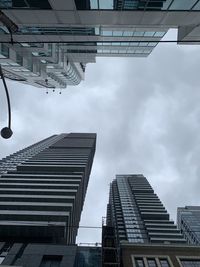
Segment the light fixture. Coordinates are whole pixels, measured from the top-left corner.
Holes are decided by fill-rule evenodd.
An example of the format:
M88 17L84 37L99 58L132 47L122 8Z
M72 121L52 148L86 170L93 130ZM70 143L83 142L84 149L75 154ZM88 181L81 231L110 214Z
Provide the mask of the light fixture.
M1 129L1 136L6 139L9 139L12 135L13 133L11 129L11 108L9 95L7 86L5 80L4 75L0 64L0 75L3 82L4 87L6 94L8 109L8 127L5 127Z

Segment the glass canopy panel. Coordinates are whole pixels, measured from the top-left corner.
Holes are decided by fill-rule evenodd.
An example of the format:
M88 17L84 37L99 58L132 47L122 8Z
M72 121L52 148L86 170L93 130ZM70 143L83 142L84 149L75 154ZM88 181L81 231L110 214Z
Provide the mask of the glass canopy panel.
M156 32L154 35L154 37L163 37L164 36L166 32Z
M99 8L102 9L111 9L112 11L113 7L113 0L98 0L99 2Z
M191 10L194 5L197 1L198 0L174 0L170 7L170 10Z
M92 9L99 9L99 5L97 4L99 4L98 1L99 0L91 0L90 3L91 10Z
M162 10L167 10L173 1L174 0L167 0L163 3L163 7Z
M153 37L155 33L156 32L150 31L149 32L145 32L144 35L146 37Z
M193 10L200 10L200 1L198 1L194 7Z

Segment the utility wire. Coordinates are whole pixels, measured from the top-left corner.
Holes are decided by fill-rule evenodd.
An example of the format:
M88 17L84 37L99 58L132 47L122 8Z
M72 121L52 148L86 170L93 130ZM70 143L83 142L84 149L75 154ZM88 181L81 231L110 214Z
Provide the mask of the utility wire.
M195 43L199 43L200 45L200 40L186 40L182 41L176 40L134 40L126 41L128 40L117 41L113 40L95 41L58 41L28 41L30 40L24 41L14 41L14 39L11 43L11 41L0 41L0 43L17 44L28 43L30 44L39 43L37 42L46 44L47 43L63 44L79 44L90 43L94 44L95 42L98 43L98 42L102 43L111 43L109 42L116 43L128 43L126 42L133 43L139 43L137 42L144 43L148 43L146 42L155 43L179 43L177 44L185 43L190 44Z
M84 225L80 226L70 225L66 227L73 228L83 228L88 229L86 228L91 229L103 229L101 228L105 226L88 226ZM144 228L140 229L142 228L137 229L139 228L136 229L130 228L127 227L126 229L140 230L137 232L136 231L136 235L138 232L138 234L142 233L146 233L149 231ZM185 231L191 233L196 232L200 232L200 230L196 231L188 230L190 231ZM174 230L181 231L181 229L177 228L173 228ZM165 231L162 232L165 233ZM51 226L50 224L49 226Z
M79 225L81 226L73 225L69 225L66 227L71 228L75 228L79 229L77 228L88 229L103 229L101 228L106 227L106 225L99 226L95 226ZM143 232L146 233L148 232L148 229L142 228L134 228L136 229L128 227L125 229L130 229L137 230L138 232L138 234ZM33 225L44 226L44 225L45 224L34 222L20 222L21 226L22 224L26 224L29 225L27 224ZM59 225L53 222L48 222L45 226L59 226ZM200 232L200 230L197 231L189 230L187 231L185 231L191 233L196 232ZM181 231L181 229L177 228L172 228L175 230ZM107 227L111 227L113 226L109 226ZM176 226L175 223L174 226ZM164 231L163 232L164 234Z

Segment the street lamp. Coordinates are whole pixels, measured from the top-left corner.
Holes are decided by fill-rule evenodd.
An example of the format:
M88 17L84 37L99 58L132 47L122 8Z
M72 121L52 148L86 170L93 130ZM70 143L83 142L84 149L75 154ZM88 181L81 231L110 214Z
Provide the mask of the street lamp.
M9 95L7 86L5 80L4 75L0 64L0 75L3 82L4 87L6 94L7 101L8 107L8 127L5 127L1 129L1 136L6 139L9 139L12 135L13 133L11 129L11 108Z

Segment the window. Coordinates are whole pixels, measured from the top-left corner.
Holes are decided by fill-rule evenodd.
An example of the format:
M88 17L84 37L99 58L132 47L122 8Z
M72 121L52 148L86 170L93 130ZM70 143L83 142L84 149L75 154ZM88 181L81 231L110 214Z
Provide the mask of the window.
M5 258L5 256L0 256L0 265L2 263Z
M1 264L4 260L8 253L10 249L10 244L9 243L5 243L5 244L1 250L0 253L0 266Z
M31 58L30 58L28 59L27 60L27 69L31 71L33 71L33 62Z
M171 10L190 10L196 2L196 0L183 0L179 1L175 0L170 7Z
M144 32L141 32L138 31L134 32L134 34L135 37L140 37L144 35Z
M138 267L144 267L144 263L143 258L135 258L135 266Z
M9 9L15 8L38 9L51 9L51 7L48 1L48 0L15 0L0 0L0 8L11 8Z
M192 5L197 0L142 0L125 0L121 1L105 0L93 0L87 1L75 0L77 10L114 10L146 10L150 11L155 10L167 10L170 6L173 1L174 1L177 8L178 9L187 9L187 11L190 7L190 1Z
M99 247L78 247L77 250L75 262L74 267L84 267L88 266L93 267L101 267L101 248Z
M164 36L166 32L156 32L154 36L155 37L163 37Z
M156 32L150 31L149 32L145 32L144 35L146 37L153 37L155 33Z
M198 259L181 259L181 263L183 267L200 267L200 259L196 260Z
M1 45L1 49L0 53L2 56L2 58L9 58L9 49L6 45L2 44Z
M113 36L122 36L123 35L123 31L113 31Z
M18 53L16 53L16 62L17 64L22 66L23 64L23 57Z
M150 267L157 267L157 265L155 259L147 259L148 265Z
M200 10L200 2L199 2L194 6L193 10Z
M43 256L40 266L41 267L59 267L62 260L62 256L45 256L47 255Z
M167 259L159 259L161 267L170 267L169 263Z
M86 28L82 27L32 27L26 26L28 27L20 27L18 32L16 33L19 34L33 34L54 35L95 35L95 33L94 28L90 27Z

